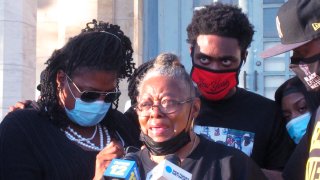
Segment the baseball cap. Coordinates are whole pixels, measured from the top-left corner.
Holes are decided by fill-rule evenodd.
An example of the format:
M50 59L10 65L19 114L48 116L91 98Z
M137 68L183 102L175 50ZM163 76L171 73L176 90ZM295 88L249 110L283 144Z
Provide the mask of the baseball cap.
M266 58L274 56L291 50L301 46L307 43L316 38L320 37L320 0L289 0L281 6L278 12L276 19L276 23L278 34L281 40L281 44L279 44L271 48L266 50L259 55L263 58Z

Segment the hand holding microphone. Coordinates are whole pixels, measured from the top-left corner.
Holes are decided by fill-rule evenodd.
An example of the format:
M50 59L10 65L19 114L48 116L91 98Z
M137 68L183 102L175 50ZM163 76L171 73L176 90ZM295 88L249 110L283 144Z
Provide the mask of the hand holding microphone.
M124 151L122 145L119 143L115 141L111 141L111 143L107 146L101 151L100 151L96 157L95 174L94 180L100 180L103 175L103 174L108 166L114 158L121 157L124 155Z

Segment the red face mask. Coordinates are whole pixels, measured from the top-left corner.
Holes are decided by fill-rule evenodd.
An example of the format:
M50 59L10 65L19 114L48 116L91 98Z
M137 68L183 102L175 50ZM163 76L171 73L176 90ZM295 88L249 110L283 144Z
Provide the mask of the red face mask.
M230 71L231 70L225 71L221 71L209 70L194 64L192 68L191 75L193 81L197 84L198 88L200 91L202 96L209 100L217 101L223 99L230 91L232 89L238 84L238 69Z

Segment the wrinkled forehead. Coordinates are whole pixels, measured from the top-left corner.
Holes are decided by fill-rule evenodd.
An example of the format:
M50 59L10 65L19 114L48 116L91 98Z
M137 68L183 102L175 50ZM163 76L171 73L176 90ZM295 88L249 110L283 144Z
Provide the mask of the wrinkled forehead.
M172 77L158 75L156 76L150 76L149 78L145 79L141 82L140 83L139 92L139 96L140 98L147 97L153 97L160 98L166 96L181 98L185 97L190 96L190 89L187 84L188 83L184 83L181 79L176 79Z

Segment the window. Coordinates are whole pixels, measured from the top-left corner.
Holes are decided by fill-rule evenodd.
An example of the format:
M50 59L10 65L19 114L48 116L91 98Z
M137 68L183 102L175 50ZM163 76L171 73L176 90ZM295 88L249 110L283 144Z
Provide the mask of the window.
M284 0L263 0L263 3L266 4L279 3L284 3Z
M264 8L263 13L263 33L265 38L269 38L278 37L276 26L276 22L275 21L278 10L278 8Z

